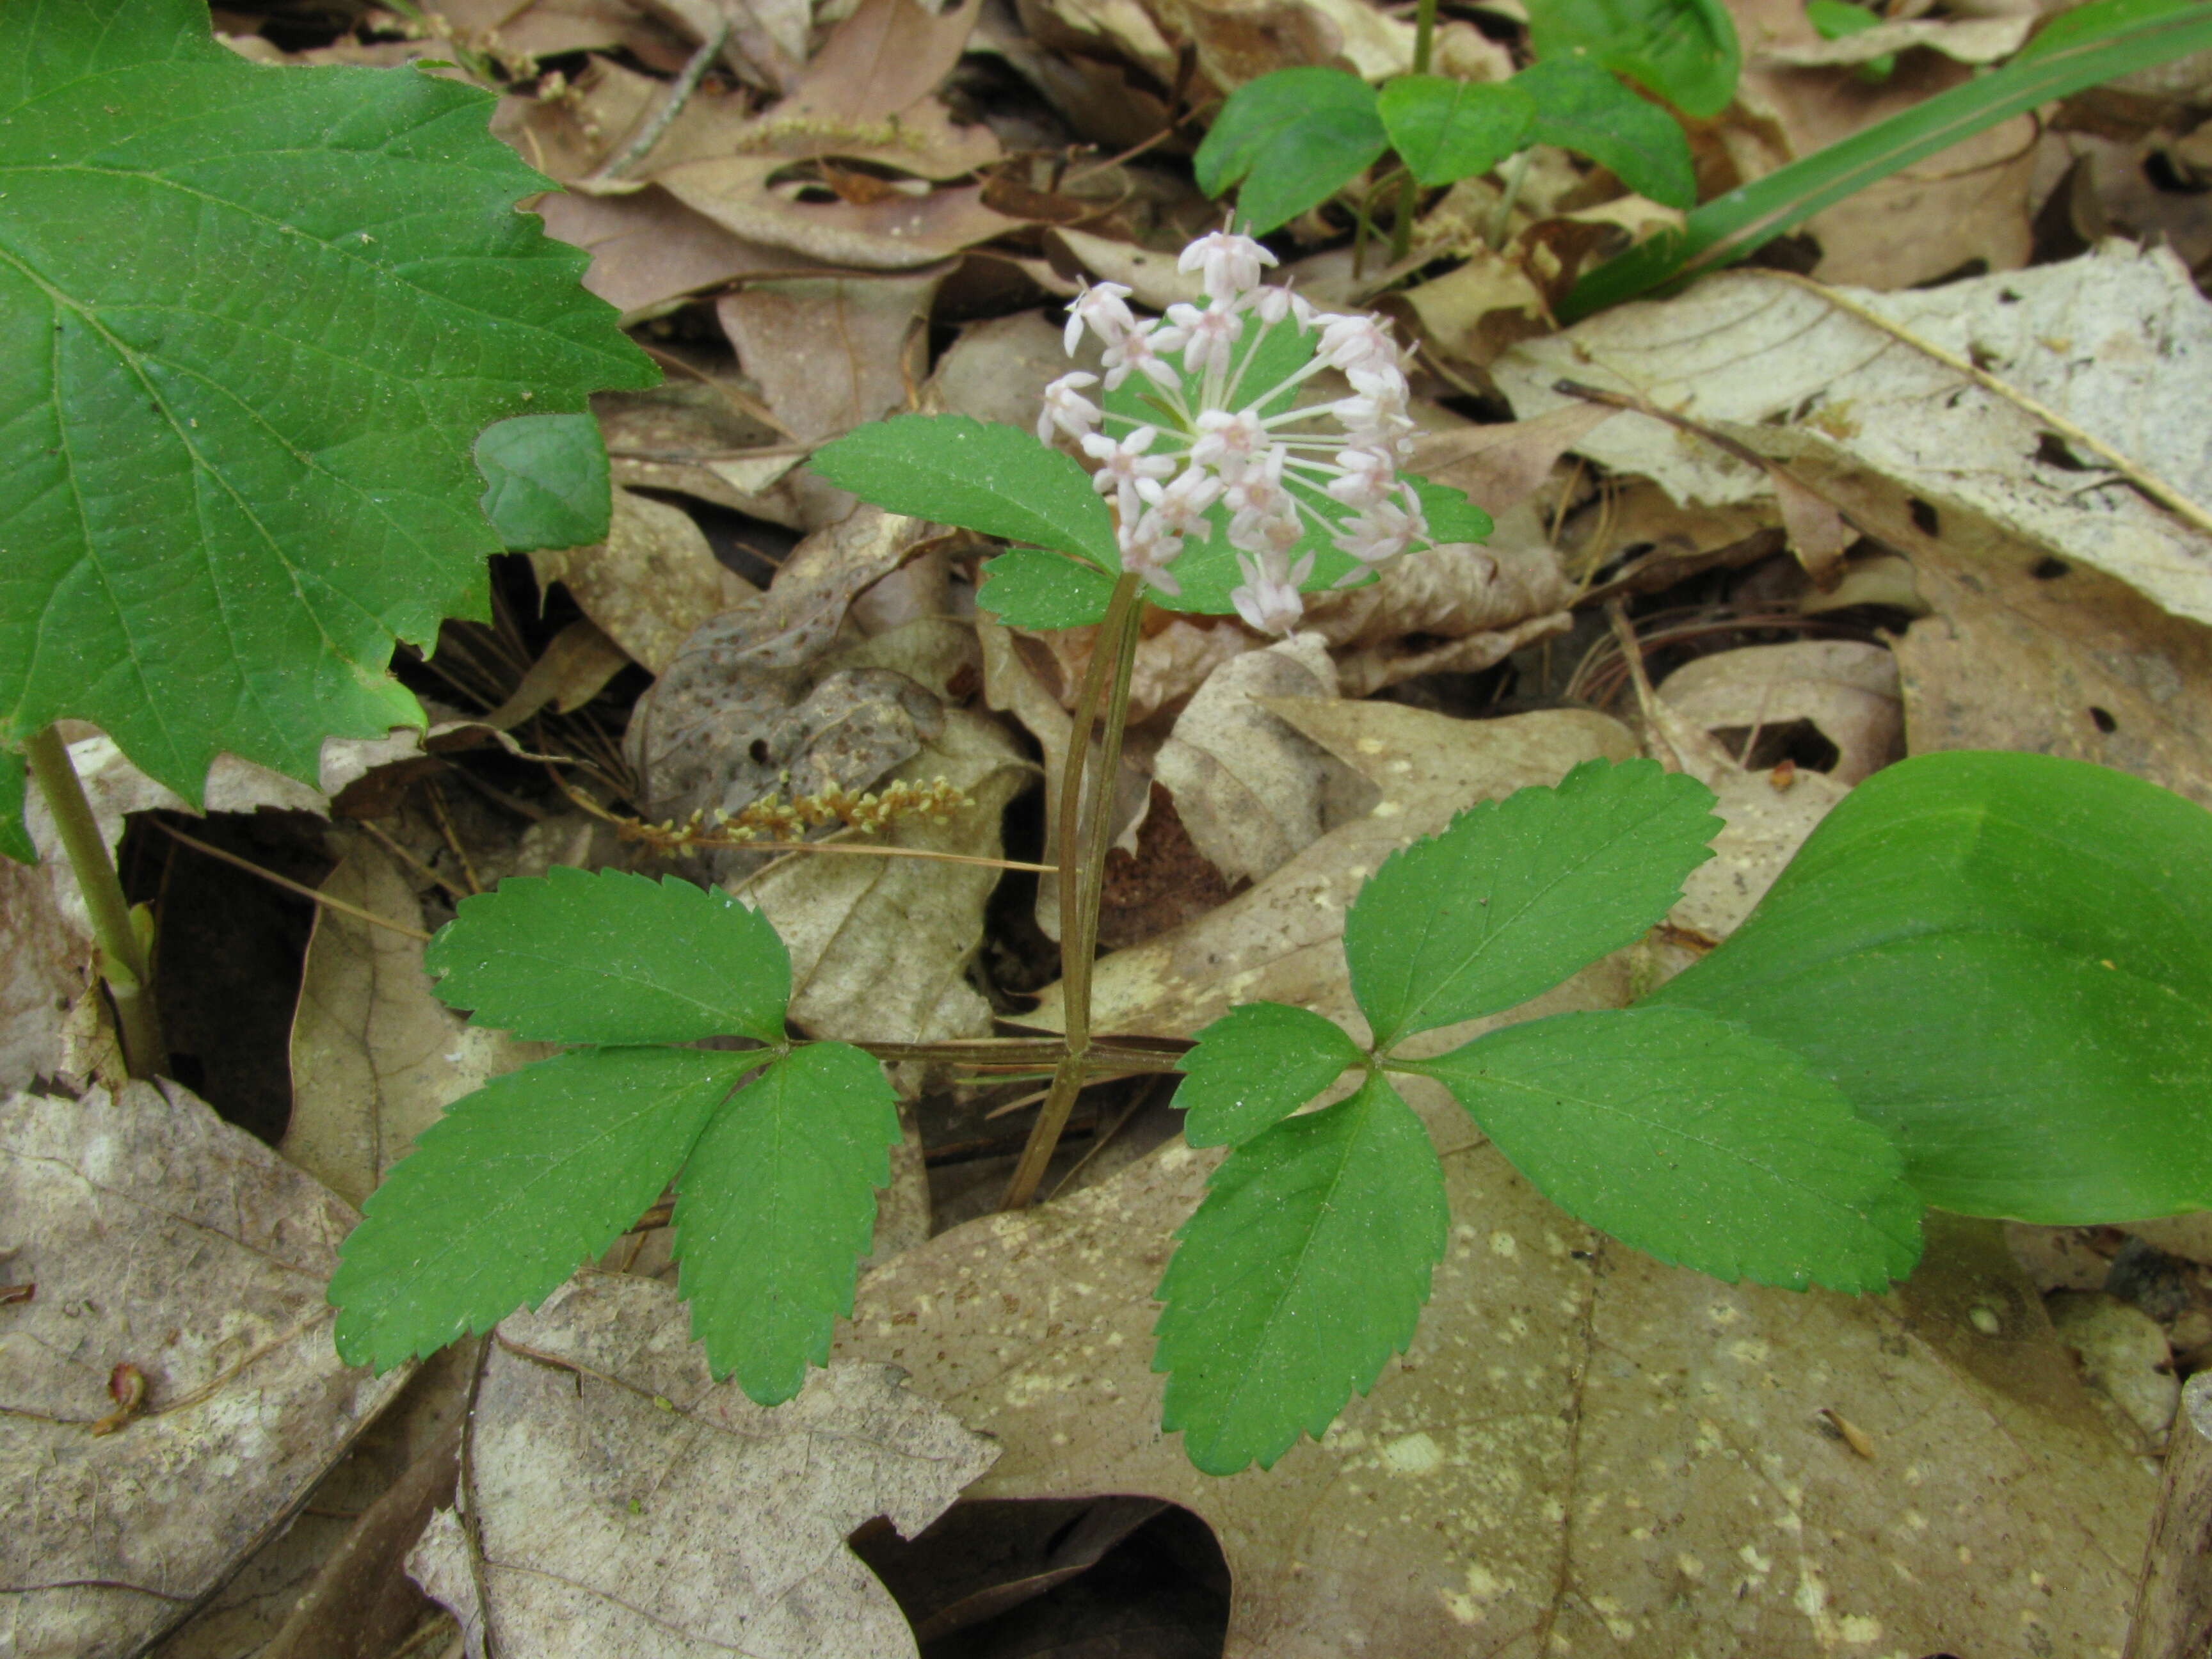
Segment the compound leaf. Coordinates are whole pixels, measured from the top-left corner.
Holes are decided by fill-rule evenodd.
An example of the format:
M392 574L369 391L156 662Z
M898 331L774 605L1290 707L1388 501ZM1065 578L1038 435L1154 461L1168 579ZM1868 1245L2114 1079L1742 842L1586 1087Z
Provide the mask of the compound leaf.
M588 1258L599 1255L655 1200L681 1164L713 1112L758 1055L659 1048L612 1048L564 1053L500 1078L451 1105L365 1202L363 1220L345 1240L327 1297L339 1310L334 1340L342 1359L384 1370L493 1325L525 1304L536 1306Z
M1900 1157L1889 1137L1788 1049L1692 1008L1642 1008L1568 1014L1504 1027L1443 1056L1408 1066L1443 1082L1523 1176L1569 1212L1644 1253L1732 1282L1741 1277L1796 1290L1814 1284L1844 1291L1877 1291L1910 1272L1918 1255L1921 1199L1902 1179Z
M488 615L484 558L501 544L483 515L470 447L486 424L514 415L580 410L592 389L653 385L658 371L617 330L616 311L578 286L586 254L550 240L514 204L548 185L486 131L489 94L412 70L252 64L215 43L199 0L85 0L0 7L0 396L11 420L0 483L0 740L72 715L98 723L143 769L195 803L219 750L312 780L326 736L373 736L422 719L415 698L385 673L396 637L429 647L443 617Z
M1394 149L1419 182L1426 186L1445 185L1486 172L1524 146L1535 120L1535 105L1523 88L1513 82L1468 82L1441 76L1408 74L1386 83L1378 96L1378 111Z
M1531 44L1540 61L1583 54L1602 67L1634 80L1687 113L1705 118L1717 115L1730 101L1741 68L1741 46L1732 19L1722 0L1545 0L1530 9Z
M1187 1455L1204 1473L1229 1475L1255 1462L1269 1468L1303 1431L1318 1437L1354 1392L1370 1389L1386 1362L1410 1343L1446 1242L1449 1215L1441 1169L1423 1125L1386 1080L1375 1076L1354 1097L1320 1111L1282 1121L1232 1152L1210 1180L1206 1198L1177 1236L1182 1242L1156 1294L1165 1306L1158 1322L1154 1369L1169 1372L1163 1427L1184 1433Z
M1646 1006L1702 1008L1792 1049L1898 1141L1908 1180L1933 1204L1954 1212L2056 1224L2118 1222L2212 1207L2212 812L2138 778L2085 763L2034 754L1960 751L1920 756L1886 769L1855 788L1823 822L1729 941L1646 1000Z
M37 864L38 852L28 834L25 816L27 789L27 769L24 757L13 750L0 748L0 855L22 864Z
M1185 1110L1184 1137L1194 1148L1243 1142L1296 1110L1365 1058L1361 1050L1335 1023L1303 1008L1265 1001L1240 1006L1205 1029L1183 1061L1184 1077L1174 1103Z
M1197 183L1211 197L1238 185L1237 216L1240 229L1261 236L1326 200L1375 161L1389 144L1372 88L1356 74L1319 66L1273 70L1238 88L1224 103L1194 158Z
M895 1094L875 1059L842 1042L800 1046L773 1063L724 1108L702 1135L679 1180L673 1221L681 1293L691 1303L693 1335L703 1344L711 1371L718 1379L733 1371L747 1396L763 1405L778 1404L799 1392L809 1365L825 1364L836 1319L850 1312L859 1258L869 1249L876 1213L875 1190L890 1181L889 1148L901 1139Z
M1018 550L999 555L983 563L983 585L976 601L979 607L1008 626L1030 629L1054 629L1094 624L1103 620L1114 589L1115 579L1094 565L1054 553Z
M544 878L508 878L495 891L466 898L425 952L425 968L439 979L437 994L453 1006L471 1011L471 1024L506 1030L530 1041L617 1044L693 1042L713 1036L741 1035L780 1045L791 986L788 956L770 923L730 895L667 876L659 881L624 872L556 866Z
M1665 205L1688 210L1696 201L1694 167L1686 135L1670 115L1632 93L1613 76L1576 57L1543 60L1520 72L1509 84L1522 88L1536 106L1534 140L1571 149L1605 166L1637 193Z
M1108 570L1119 569L1119 559L1110 514L1079 463L1014 427L959 416L905 415L863 425L814 453L811 470L831 483L892 511L1077 556Z
M522 416L493 424L478 437L475 451L477 467L485 480L483 509L507 551L520 552L578 547L605 541L610 531L611 504L609 461L597 420L589 414Z
M1355 995L1375 1031L1377 1053L1410 1033L1505 1010L1545 991L1593 960L1638 938L1679 899L1685 877L1710 856L1707 843L1719 828L1711 791L1686 775L1665 773L1655 762L1592 760L1573 769L1556 787L1531 787L1461 812L1443 831L1394 852L1362 890L1347 916L1344 941Z

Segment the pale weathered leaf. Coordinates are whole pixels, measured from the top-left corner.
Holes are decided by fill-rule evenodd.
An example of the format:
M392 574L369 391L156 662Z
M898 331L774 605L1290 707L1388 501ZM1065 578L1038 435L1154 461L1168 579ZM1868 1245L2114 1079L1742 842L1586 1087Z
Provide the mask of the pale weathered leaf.
M532 564L542 587L559 580L585 612L636 662L656 674L666 669L691 631L713 617L753 596L758 591L717 562L703 532L683 509L617 487L612 491L612 515L608 540L594 546L532 553Z
M1818 640L1740 648L1693 659L1668 675L1659 693L1665 701L1708 730L1747 740L1757 732L1808 721L1838 749L1838 757L1827 771L1838 783L1853 784L1899 757L1903 726L1896 658L1879 646L1852 641Z

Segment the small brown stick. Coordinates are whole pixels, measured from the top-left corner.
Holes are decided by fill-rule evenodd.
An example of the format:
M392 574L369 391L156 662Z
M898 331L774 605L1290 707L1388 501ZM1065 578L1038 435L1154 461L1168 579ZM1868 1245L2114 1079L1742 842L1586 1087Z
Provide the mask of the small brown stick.
M234 866L317 904L369 924L428 944L432 935L416 928L382 918L368 911L329 896L184 833L157 817L153 820L163 831L179 842L204 855Z
M409 851L372 821L362 820L359 826L390 854L425 879L435 884L457 902L471 896L464 888L436 872Z
M426 788L436 822L449 848L454 854L460 868L464 882L472 896L483 890L473 866L462 845L442 792L434 777L427 781Z
M734 16L725 0L715 27L685 64L650 118L616 155L602 164L583 187L616 182L655 147L683 109L726 43L734 27Z

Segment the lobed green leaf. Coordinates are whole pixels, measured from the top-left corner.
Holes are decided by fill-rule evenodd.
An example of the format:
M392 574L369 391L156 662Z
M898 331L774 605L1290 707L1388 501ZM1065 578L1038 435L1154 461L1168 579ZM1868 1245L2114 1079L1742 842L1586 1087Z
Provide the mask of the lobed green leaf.
M1119 559L1110 513L1079 462L1014 427L957 416L905 415L863 425L815 452L810 465L819 477L891 511L1086 558L1103 570L1119 570Z
M658 1198L715 1110L759 1055L655 1048L613 1048L567 1052L500 1078L449 1107L365 1202L363 1220L343 1243L327 1297L340 1310L333 1334L342 1360L384 1370L472 1332L483 1332L525 1304L535 1307L586 1260L600 1254Z
M487 484L482 501L484 513L507 551L521 552L585 546L606 540L611 515L610 464L596 418L587 414L522 416L493 424L478 437L475 451L477 465Z
M1562 1208L1646 1255L1731 1282L1743 1277L1785 1288L1874 1291L1909 1273L1919 1255L1921 1198L1905 1182L1895 1144L1791 1051L1692 1008L1639 1008L1565 1014L1504 1027L1449 1054L1407 1067L1442 1081L1520 1173Z
M1386 82L1378 97L1378 112L1394 149L1415 179L1425 186L1444 185L1487 172L1527 143L1536 117L1536 106L1524 88L1514 82L1470 82L1434 75L1407 75Z
M1327 1089L1346 1068L1362 1064L1366 1055L1335 1023L1303 1008L1266 1001L1240 1006L1206 1027L1183 1060L1184 1079L1175 1097L1175 1104L1187 1113L1182 1133L1194 1148L1244 1142L1291 1114Z
M789 957L771 925L735 897L668 876L659 882L629 872L555 867L544 878L508 878L495 891L466 898L426 951L424 961L442 1000L471 1012L471 1024L504 1029L530 1041L608 1044L678 1043L733 1034L782 1044L790 988Z
M680 1177L673 1220L680 1291L690 1303L693 1330L717 1379L734 1372L745 1395L761 1405L778 1404L799 1392L809 1365L825 1364L836 1318L850 1313L859 1259L869 1250L876 1214L875 1190L890 1182L889 1148L901 1139L895 1095L875 1059L842 1042L799 1046L772 1064L721 1109L700 1138Z
M1156 1326L1155 1370L1169 1372L1163 1427L1184 1433L1186 1454L1202 1473L1229 1475L1254 1462L1270 1468L1303 1432L1319 1437L1354 1391L1366 1392L1391 1356L1409 1345L1446 1243L1449 1216L1441 1168L1420 1121L1379 1075L1346 1102L1279 1122L1232 1152L1212 1177L1206 1200L1178 1234L1181 1243L1156 1293L1165 1305Z
M1246 233L1261 236L1329 198L1381 156L1389 142L1376 107L1376 92L1357 75L1322 66L1273 70L1237 88L1224 103L1193 159L1197 181L1206 195L1217 197L1237 185L1237 221Z
M470 447L486 424L514 415L580 410L592 389L655 384L658 371L617 330L616 311L578 286L586 254L550 239L514 204L548 185L486 130L490 95L414 70L252 64L215 43L199 0L82 0L0 6L0 396L12 421L0 482L0 741L71 715L96 722L146 771L196 804L215 754L225 750L311 781L326 736L372 737L422 719L415 698L385 672L396 638L430 647L443 617L488 615L484 561L501 544L483 516Z
M1603 68L1632 78L1686 112L1703 118L1716 116L1729 104L1741 67L1741 46L1732 19L1722 0L1542 0L1529 11L1530 42L1540 62L1583 55Z
M1685 878L1709 857L1708 842L1719 828L1710 790L1686 775L1665 773L1655 762L1592 760L1573 769L1556 787L1531 787L1461 812L1443 831L1393 853L1358 894L1346 921L1345 945L1354 994L1375 1032L1377 1054L1413 1032L1499 1012L1529 1000L1659 922L1680 895Z
M1606 166L1632 191L1663 205L1689 210L1696 201L1694 167L1686 135L1672 116L1629 90L1612 76L1575 57L1542 60L1517 74L1509 84L1522 88L1536 106L1534 140L1570 149Z
M1054 629L1095 624L1103 620L1116 579L1092 564L1050 552L1016 550L991 557L982 567L983 583L975 603L1007 626L1030 629Z
M2212 1207L2212 812L2130 775L2045 755L1961 751L1919 756L1884 769L1856 787L1826 818L1728 942L1646 1000L1644 1006L1705 1009L1792 1050L1897 1140L1908 1180L1933 1204L1954 1212L2055 1224L2115 1222Z

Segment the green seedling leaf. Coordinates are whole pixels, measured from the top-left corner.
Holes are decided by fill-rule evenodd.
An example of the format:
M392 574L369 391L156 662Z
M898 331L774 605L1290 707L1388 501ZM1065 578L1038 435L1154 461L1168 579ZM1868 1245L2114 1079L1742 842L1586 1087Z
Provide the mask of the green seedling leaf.
M2005 119L2109 79L2212 47L2212 8L2197 0L2096 0L2054 19L2010 64L1943 92L1693 210L1681 232L1653 238L1586 275L1562 303L1561 319L1569 323L1640 294L1733 264L1835 202Z
M714 1111L760 1055L682 1049L615 1048L564 1053L500 1078L449 1107L365 1202L363 1220L346 1239L327 1296L339 1311L334 1339L342 1360L383 1370L493 1325L525 1304L535 1307L587 1259L599 1255L659 1196Z
M1472 501L1462 490L1410 474L1402 474L1406 481L1413 485L1419 500L1432 541L1438 544L1479 543L1486 542L1495 528L1491 514Z
M733 1034L781 1045L791 981L787 953L769 921L720 890L703 890L671 875L660 880L609 869L593 872L557 866L544 878L508 878L493 892L465 898L424 954L441 1000L471 1012L471 1024L505 1030L529 1041L610 1044L678 1043Z
M39 862L38 853L28 834L25 818L27 792L27 766L21 753L0 747L0 855L27 866Z
M1534 101L1537 112L1533 138L1581 154L1612 170L1632 191L1665 205L1688 210L1696 201L1694 168L1686 138L1674 118L1623 86L1619 80L1579 58L1562 58L1541 61L1520 72L1508 84L1521 87Z
M1285 1120L1233 1152L1212 1177L1206 1199L1178 1234L1181 1243L1157 1293L1163 1304L1153 1368L1169 1372L1163 1427L1184 1433L1186 1454L1201 1472L1226 1476L1254 1462L1270 1468L1303 1431L1318 1437L1354 1392L1370 1389L1384 1364L1409 1344L1446 1243L1449 1215L1440 1165L1420 1121L1385 1079L1374 1076L1355 1097L1318 1112Z
M1009 626L1030 629L1054 629L1094 624L1103 621L1114 590L1115 578L1091 564L1053 553L1018 550L997 556L983 564L983 585L977 599L978 607Z
M1485 173L1524 146L1535 120L1535 106L1523 88L1511 82L1468 82L1441 76L1412 75L1395 78L1382 88L1377 109L1392 147L1421 185L1437 187Z
M1636 81L1686 112L1704 118L1717 115L1729 104L1741 69L1741 46L1731 17L1721 0L1541 0L1529 9L1531 43L1539 60L1554 61L1581 53L1600 66Z
M470 448L486 424L514 415L580 410L592 389L652 386L658 371L617 330L616 311L578 286L586 254L550 239L514 203L549 185L487 131L490 94L410 70L251 64L216 43L200 0L81 0L0 6L0 390L13 424L0 473L0 740L72 715L100 725L141 768L195 804L222 750L311 781L326 736L371 737L423 719L415 698L385 673L395 638L431 647L444 616L488 616L484 559L501 546L482 513Z
M1183 1061L1184 1076L1174 1103L1185 1110L1184 1138L1194 1148L1245 1142L1315 1098L1346 1069L1364 1062L1364 1054L1336 1024L1305 1009L1270 1002L1244 1004L1206 1028Z
M747 1396L763 1405L775 1405L798 1394L810 1365L825 1364L836 1320L851 1310L858 1260L869 1250L877 1208L874 1191L890 1180L889 1148L901 1139L895 1095L875 1059L843 1043L821 1042L799 1047L770 1066L722 1109L700 1138L681 1176L673 1219L680 1291L691 1303L692 1328L717 1379L733 1372Z
M611 507L609 461L598 423L590 414L522 416L489 426L477 440L475 460L486 483L482 507L507 551L524 552L582 546L604 542L609 534Z
M1504 1011L1540 994L1595 959L1641 937L1680 896L1684 878L1710 856L1707 844L1722 825L1710 812L1715 797L1699 782L1644 759L1616 764L1595 759L1573 769L1556 787L1530 787L1460 813L1445 830L1393 853L1363 888L1346 920L1345 946L1355 996L1374 1030L1378 1054L1411 1033Z
M1874 1291L1909 1273L1919 1255L1921 1200L1905 1182L1894 1143L1790 1051L1694 1009L1643 1008L1571 1013L1504 1027L1442 1057L1408 1066L1443 1083L1523 1176L1569 1212L1648 1255L1732 1283L1743 1277L1785 1288Z
M2059 1224L2125 1221L2212 1206L2212 813L2137 778L2082 763L2031 754L1948 752L1910 758L1863 782L1826 817L1730 940L1647 1000L1644 1006L1702 1008L1793 1050L1898 1141L1908 1180L1932 1204L1958 1212Z
M963 416L908 415L863 425L816 452L811 470L831 483L890 510L1086 558L1104 570L1119 569L1111 514L1079 463L1013 427Z
M1805 0L1805 10L1808 21L1824 41L1842 39L1879 27L1884 20L1868 7L1841 0Z
M1329 198L1379 158L1389 143L1371 88L1356 75L1328 68L1302 67L1272 71L1239 87L1226 100L1194 158L1197 183L1211 197L1237 185L1237 219L1247 234L1261 236Z

